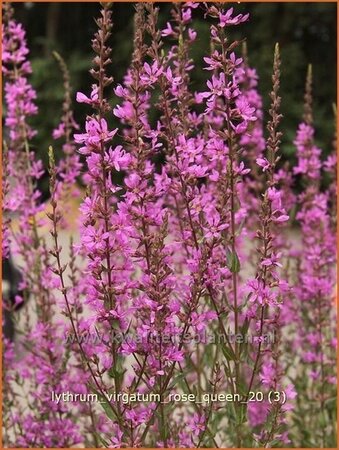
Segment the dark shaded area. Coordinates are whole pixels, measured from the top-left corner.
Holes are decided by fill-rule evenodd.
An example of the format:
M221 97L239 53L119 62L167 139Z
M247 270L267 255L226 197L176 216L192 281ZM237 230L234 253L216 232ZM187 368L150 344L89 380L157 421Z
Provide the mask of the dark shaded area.
M13 263L11 256L7 258L2 258L2 284L3 306L3 325L2 323L4 337L10 340L14 340L15 330L12 312L19 310L23 306L23 302L16 304L16 296L23 296L24 292L20 288L20 283L22 283L22 276L20 272Z
M250 21L242 26L230 29L232 39L241 39L246 38L250 65L256 67L260 78L259 88L264 98L266 109L269 103L268 93L271 88L271 68L275 41L280 43L282 54L282 111L284 115L282 126L284 131L283 150L285 157L292 158L295 150L292 143L302 112L304 85L308 62L313 64L314 82L314 107L315 125L318 131L316 136L318 143L324 150L324 156L330 151L334 125L333 104L336 100L336 3L250 3L232 4L237 12L250 12ZM68 64L74 89L89 93L92 80L88 72L92 55L90 43L96 28L93 18L97 16L100 8L99 3L30 3L14 4L17 19L23 23L27 31L34 73L30 79L38 94L39 116L34 119L40 135L35 140L39 154L46 160L47 147L51 142L51 131L59 121L63 93L61 74L51 52L56 49L64 58ZM121 81L130 62L133 37L133 19L134 5L129 3L115 3L113 9L114 27L111 43L113 50L111 70L116 82ZM198 38L192 49L192 55L196 63L196 68L192 73L192 87L197 90L203 89L208 75L204 69L203 56L209 53L209 22L203 18L203 7L194 11L194 27L198 32ZM164 26L170 18L171 3L159 3L160 11L160 25ZM88 110L88 105L75 105L75 116L78 122L82 124Z

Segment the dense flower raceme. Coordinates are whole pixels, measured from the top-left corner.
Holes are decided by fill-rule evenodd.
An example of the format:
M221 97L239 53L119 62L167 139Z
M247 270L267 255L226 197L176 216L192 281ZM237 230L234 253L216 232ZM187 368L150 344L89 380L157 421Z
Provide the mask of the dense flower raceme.
M60 125L53 131L53 139L62 141L62 159L55 162L52 148L49 152L51 240L44 238L38 213L41 209L36 181L44 171L29 147L35 133L29 126L29 117L37 112L34 102L36 94L27 79L30 69L24 32L7 7L4 24L3 70L5 83L8 173L4 182L4 208L19 215L20 233L5 227L4 234L14 241L9 249L24 259L22 284L31 297L26 310L35 306L38 316L21 326L30 346L5 341L5 383L9 393L5 399L7 439L10 446L179 447L270 446L304 442L291 413L294 408L307 426L316 427L314 420L334 422L330 403L335 379L332 299L334 284L334 256L333 188L325 190L321 184L323 170L333 181L336 163L331 154L325 162L315 144L310 104L310 80L307 85L305 116L295 138L297 165L293 168L280 162L280 61L278 45L275 50L267 138L265 134L263 106L255 70L250 67L245 46L241 58L237 42L231 41L232 30L250 18L220 4L173 3L170 16L163 30L158 27L159 8L149 3L136 5L132 60L120 85L110 76L112 14L109 3L102 3L93 44L92 85L87 92L77 92L76 99L87 113L86 122L79 127L73 117L69 74L62 58L56 54L64 79L65 96ZM195 65L190 52L199 38L193 19L202 7L210 28L210 48L202 61L207 87L193 91L190 78ZM68 256L60 245L60 229L69 228L67 202L79 194L74 184L79 176L87 187L80 205L79 240L71 244ZM50 392L96 395L101 402L54 402ZM291 212L295 207L302 234L301 248L291 238ZM227 405L222 401L200 401L205 393L213 396L228 393L242 397ZM31 409L19 415L22 399L15 388L17 382L25 390ZM325 434L317 431L311 444L326 445L333 430L329 424ZM109 399L113 393L150 396L147 401L124 401L120 398ZM195 396L195 401L167 401L172 394ZM293 184L302 177L303 191L296 196ZM311 402L319 400L319 409L311 414ZM307 398L310 404L300 406L299 397ZM241 344L234 336L250 337ZM25 356L17 361L17 346ZM300 376L311 380L305 388ZM299 348L295 352L291 329ZM19 173L25 183L15 183ZM55 316L59 310L65 318Z
M30 151L26 142L34 136L36 132L27 122L27 118L37 114L37 108L35 104L36 93L28 81L27 77L31 72L31 67L26 58L28 53L25 37L25 32L21 25L12 19L10 10L8 10L6 20L2 27L2 70L5 77L4 87L6 111L5 123L7 135L7 149L5 146L7 169L7 179L11 180L10 193L8 188L4 201L3 210L10 212L20 211L28 217L37 211L37 202L39 195L38 191L34 191L28 179L36 180L40 178L43 172L42 162L35 160L35 154ZM27 176L19 177L19 173L27 173ZM3 240L3 245L8 245L7 241Z
M305 365L304 370L313 387L309 398L316 398L321 406L320 420L324 421L326 416L325 409L325 402L335 395L336 374L332 369L336 362L336 343L335 312L333 307L335 270L336 252L336 235L335 224L331 218L331 206L335 198L334 189L329 189L325 192L321 192L321 171L328 171L332 177L331 181L335 187L335 156L331 156L325 161L320 160L321 151L315 144L314 138L315 130L313 124L312 111L310 103L311 71L309 71L306 87L304 121L299 125L295 141L297 151L298 163L294 170L295 174L302 174L302 179L305 185L305 189L299 196L297 200L300 208L296 218L300 224L302 236L302 248L294 251L292 255L296 259L299 269L293 294L301 301L300 308L290 307L295 315L299 329L299 346L300 356ZM319 433L319 438L323 446L327 445L324 433Z
M38 201L41 194L34 187L34 182L41 177L43 170L41 161L35 160L34 152L30 152L28 142L37 132L30 127L26 119L37 113L37 108L34 102L36 94L28 81L27 77L31 71L30 63L25 59L28 52L25 37L25 33L21 25L13 20L11 9L7 8L5 12L4 22L2 30L3 47L2 70L5 77L4 89L5 93L5 106L6 110L5 123L7 133L5 149L6 174L3 209L6 215L16 213L22 216L21 226L16 235L15 243L17 244L14 251L22 254L29 264L34 264L34 256L26 250L34 244L33 224L30 218L39 211ZM8 248L10 243L4 240L4 245ZM5 237L11 239L10 233L5 233ZM10 217L7 217L7 224L10 224Z
M5 419L8 431L18 437L14 445L26 447L35 446L50 447L59 445L68 446L80 443L82 439L70 411L51 402L51 389L57 392L71 385L76 386L77 371L69 361L70 355L61 344L64 333L64 325L51 322L56 307L55 289L58 285L58 281L50 270L51 263L46 241L40 229L47 220L38 218L44 206L40 204L41 194L35 185L44 172L41 161L35 159L35 154L30 149L30 143L36 132L29 124L30 117L38 112L35 104L36 94L26 77L31 73L24 29L13 19L11 7L6 5L3 27L3 72L5 81L6 131L6 186L4 202L4 214L14 214L17 225L13 224L10 232L6 232L3 237L11 240L10 252L19 263L22 277L19 288L24 296L16 295L15 305L25 302L24 312L27 307L35 311L34 316L25 319L22 331L26 339L18 343L14 351L12 343L5 339L4 352L6 388L5 405L16 404L16 410L12 412L9 405L6 411ZM3 306L10 309L14 306L7 304ZM5 242L9 249L9 242Z

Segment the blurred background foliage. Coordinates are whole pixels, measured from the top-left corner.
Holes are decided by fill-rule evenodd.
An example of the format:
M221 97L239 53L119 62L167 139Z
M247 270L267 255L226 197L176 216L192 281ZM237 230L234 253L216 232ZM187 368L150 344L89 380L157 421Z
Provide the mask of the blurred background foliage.
M336 3L228 3L227 7L234 6L236 13L250 12L250 22L230 30L232 40L246 38L248 51L249 64L257 69L259 77L259 89L263 97L266 112L269 104L268 94L271 88L271 77L274 43L279 41L282 54L282 69L281 88L284 138L282 146L284 157L293 161L295 157L293 141L298 124L302 116L304 86L308 63L313 64L314 86L314 111L317 143L323 150L324 157L331 151L334 128L333 104L336 100ZM39 134L35 140L36 149L46 162L46 150L51 143L51 132L59 121L63 96L63 84L58 66L52 55L54 50L60 53L69 67L74 94L79 90L89 95L92 80L88 72L91 65L91 39L96 29L94 20L100 8L99 3L86 2L76 3L14 3L16 18L23 23L27 33L33 70L31 81L38 94L39 116L34 119ZM134 7L132 3L114 3L113 8L114 27L110 43L113 50L111 71L116 83L121 82L130 62L133 39L133 21ZM192 74L192 89L204 90L208 74L204 69L203 56L209 54L209 23L204 17L203 7L193 11L194 22L193 26L198 32L198 37L192 48L192 56L196 64ZM158 3L160 10L160 26L164 27L170 16L171 3ZM81 124L89 110L88 105L79 105L74 102L75 117ZM112 127L115 120L112 114Z

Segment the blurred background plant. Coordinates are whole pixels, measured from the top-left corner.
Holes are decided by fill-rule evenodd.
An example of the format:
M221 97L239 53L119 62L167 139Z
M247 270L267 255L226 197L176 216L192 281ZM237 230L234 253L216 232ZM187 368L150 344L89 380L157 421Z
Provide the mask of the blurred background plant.
M250 19L241 29L242 36L248 36L247 45L249 62L251 66L256 68L259 76L259 90L264 100L264 110L268 109L269 93L271 82L271 60L274 43L279 41L282 55L282 66L281 89L284 134L282 148L283 158L295 163L295 149L293 141L300 117L302 113L304 86L308 63L314 66L314 119L320 132L315 136L316 142L323 150L323 157L326 158L332 147L331 142L333 138L333 104L336 100L336 3L234 3L235 10L240 13L246 11L250 12ZM84 2L76 3L26 3L16 4L16 16L26 29L33 70L31 82L39 94L37 103L41 114L34 118L32 125L40 131L35 140L36 150L47 166L47 149L51 142L51 133L59 121L59 113L63 99L63 86L62 77L57 63L52 54L55 49L64 58L69 68L75 99L75 91L88 91L89 69L91 57L90 41L96 26L93 19L97 10L97 4ZM131 60L132 46L133 23L134 5L130 3L115 3L113 7L113 18L114 24L112 41L114 49L111 71L116 83L121 81ZM198 67L192 74L192 83L195 90L202 90L208 75L204 69L203 55L208 54L209 37L209 21L204 19L202 9L194 9L195 21L198 38L192 47L192 56ZM160 25L165 27L171 3L160 3ZM78 122L83 122L87 108L74 102L75 117ZM117 119L112 116L112 127L117 126Z

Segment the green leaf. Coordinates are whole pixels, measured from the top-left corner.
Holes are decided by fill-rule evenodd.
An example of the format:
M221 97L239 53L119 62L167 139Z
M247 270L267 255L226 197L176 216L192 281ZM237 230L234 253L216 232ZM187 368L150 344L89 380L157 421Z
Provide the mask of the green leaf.
M246 339L250 323L250 319L247 317L246 317L243 324L240 329L240 333L243 339L241 343L240 344L240 355L245 354L246 356L246 351L248 348L248 340Z
M187 376L188 372L189 371L183 371L174 377L172 382L168 389L169 390L173 389L177 383L181 385L185 377ZM183 383L183 387L185 386Z
M244 322L241 327L240 332L243 337L245 337L248 331L250 323L250 320L247 316L244 321Z
M240 425L246 422L247 420L247 404L243 404L239 403L241 404L236 404L235 407L236 423Z
M336 409L337 397L331 397L325 400L325 405L329 410L333 410L335 411Z
M230 346L225 345L227 344L222 344L221 347L223 353L225 357L228 361L237 359L236 358L236 356L233 350Z
M230 378L232 375L230 371L226 365L225 363L223 364L226 377L226 378Z
M114 421L117 419L116 416L107 400L102 396L102 403L100 403L102 407L103 408L106 415L110 420Z
M226 264L229 269L232 273L238 273L240 270L240 262L238 256L236 252L231 252L233 251L228 248L226 250Z
M281 445L281 441L278 439L274 439L271 441L270 442L271 447L280 447Z
M110 420L115 421L117 418L113 410L105 397L98 391L92 387L92 389L91 390L97 395L99 403L103 409L106 415Z
M239 394L244 397L247 395L247 386L245 382L240 380L238 383L236 381L236 389Z
M108 371L108 375L118 381L119 385L122 382L126 369L124 369L123 364L124 359L123 356L118 354L117 356L116 354L116 360L115 364L112 365Z
M97 438L104 446L104 447L108 448L110 444L97 432L96 431L94 432Z

